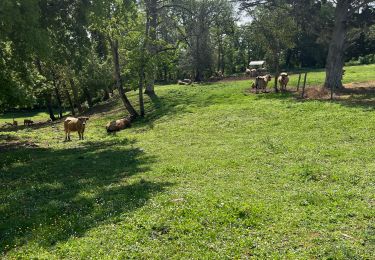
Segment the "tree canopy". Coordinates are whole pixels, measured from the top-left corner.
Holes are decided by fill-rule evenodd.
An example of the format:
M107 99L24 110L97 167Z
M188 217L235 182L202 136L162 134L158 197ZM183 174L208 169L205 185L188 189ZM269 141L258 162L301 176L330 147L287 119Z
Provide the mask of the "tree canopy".
M326 67L327 73L326 87L340 87L342 67L346 61L372 62L375 45L375 16L374 1L336 1L310 0L295 1L289 0L219 0L145 0L141 1L129 0L82 1L74 0L28 0L20 1L2 0L0 7L0 110L23 108L47 107L53 119L53 110L67 108L75 114L116 93L120 95L128 112L135 116L144 114L143 93L155 96L154 84L175 82L179 79L189 78L195 81L204 81L221 74L227 76L244 72L251 60L268 60L268 70L276 74L283 70ZM140 97L139 112L127 99L126 92L138 89ZM243 22L241 16L249 17Z

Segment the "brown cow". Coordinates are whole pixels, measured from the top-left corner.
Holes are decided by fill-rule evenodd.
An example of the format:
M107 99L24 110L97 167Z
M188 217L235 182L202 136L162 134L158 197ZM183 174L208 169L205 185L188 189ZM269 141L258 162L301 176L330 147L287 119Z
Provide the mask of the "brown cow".
M27 126L33 125L35 123L31 120L27 119L24 120L24 125Z
M127 118L121 119L114 121L108 123L106 127L107 132L110 133L111 133L123 130L123 129L128 128L131 126L131 118L129 117Z
M66 136L65 137L65 141L70 141L70 133L73 132L78 132L79 136L79 140L84 140L84 134L86 122L86 121L90 119L87 117L81 117L77 118L73 117L69 117L65 119L64 124L64 128Z

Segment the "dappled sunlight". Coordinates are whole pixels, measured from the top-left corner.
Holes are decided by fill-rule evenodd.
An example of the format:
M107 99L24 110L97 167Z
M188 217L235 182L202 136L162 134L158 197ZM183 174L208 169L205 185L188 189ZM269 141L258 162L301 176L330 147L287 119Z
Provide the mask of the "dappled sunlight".
M131 176L149 171L156 158L146 154L135 146L135 142L89 142L83 147L59 150L42 148L20 150L12 154L2 153L0 179L3 186L1 194L2 206L0 210L0 229L2 236L0 247L1 251L6 252L27 243L36 243L40 246L50 247L71 237L81 236L87 231L105 223L109 223L113 221L119 216L129 213L144 205L150 197L168 187L170 183L152 182L141 179L131 179Z

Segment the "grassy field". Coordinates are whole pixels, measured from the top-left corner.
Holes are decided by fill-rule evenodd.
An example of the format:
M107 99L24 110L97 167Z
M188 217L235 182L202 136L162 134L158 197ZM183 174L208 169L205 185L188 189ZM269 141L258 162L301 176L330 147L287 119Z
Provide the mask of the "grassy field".
M375 259L375 130L374 103L348 102L298 101L289 94L245 94L250 82L240 81L196 86L163 86L157 88L158 98L147 101L147 117L135 123L132 128L113 135L107 135L103 126L110 120L124 116L123 109L117 100L96 109L88 122L86 141L78 141L78 135L74 135L72 142L65 143L62 122L35 130L27 128L16 132L0 131L0 138L16 145L35 143L39 147L0 150L0 253L4 259L59 259L63 258L78 259L166 258L183 259L261 258L302 259ZM345 82L358 81L362 72L372 81L375 75L370 73L374 66L348 68Z
M343 79L344 85L345 83L375 81L375 64L372 65L352 66L345 67L346 73ZM37 122L41 121L45 121L49 119L49 115L45 111L39 110L28 112L18 112L2 114L0 112L0 126L7 122L11 123L14 117L17 122L22 125L24 119L32 119ZM308 86L312 86L323 85L325 77L325 73L323 69L319 70L310 71L307 78L306 85ZM289 87L296 87L298 80L298 75L294 74L290 76ZM300 85L304 84L303 83L303 74L302 77ZM58 116L55 110L55 116ZM68 114L68 111L63 113Z
M17 122L18 120L18 125L23 125L24 119L31 119L35 121L36 122L43 122L49 119L49 114L44 110L34 110L36 111L20 112L15 112L3 114L0 114L0 125L2 125L6 123L12 123L14 118ZM58 113L57 115L55 110L55 115L57 119L58 117ZM69 112L64 112L63 115L65 115Z

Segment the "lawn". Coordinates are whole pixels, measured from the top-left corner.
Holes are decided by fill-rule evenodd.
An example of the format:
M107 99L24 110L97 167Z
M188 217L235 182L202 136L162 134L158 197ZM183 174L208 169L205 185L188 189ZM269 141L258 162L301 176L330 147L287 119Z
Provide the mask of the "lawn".
M33 111L18 111L9 113L1 114L0 115L0 125L2 125L6 123L12 123L13 119L17 121L19 125L23 125L24 119L31 119L35 121L36 122L43 122L49 119L49 114L44 110L35 110ZM55 116L58 117L57 111L55 108ZM69 112L64 112L63 115L65 115Z
M375 129L374 104L344 102L298 101L289 94L249 94L244 90L250 86L248 81L239 81L195 86L161 86L157 88L158 99L146 100L147 118L137 121L131 128L114 135L107 135L103 126L110 120L124 115L121 103L113 101L110 109L97 110L92 114L87 126L86 141L78 141L78 135L74 135L72 142L65 143L62 122L35 130L27 128L16 132L0 132L0 137L16 143L26 141L35 143L39 147L0 150L0 253L3 258L78 259L166 258L183 259L262 258L303 259L329 258L334 259L375 259ZM375 80L374 66L348 67L345 82L362 81L361 73L368 76L367 80ZM135 94L131 92L131 99L136 100Z

